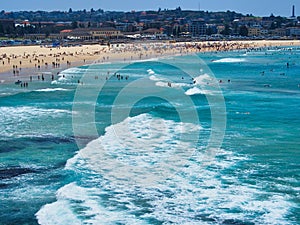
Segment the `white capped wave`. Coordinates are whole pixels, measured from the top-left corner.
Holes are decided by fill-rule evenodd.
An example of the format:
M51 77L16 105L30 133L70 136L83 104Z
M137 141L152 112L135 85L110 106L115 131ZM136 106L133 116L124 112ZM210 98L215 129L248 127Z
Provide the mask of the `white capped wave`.
M161 87L169 87L168 82L165 82L159 81L155 83L156 86Z
M139 59L137 60L133 60L130 62L134 63L149 62L158 61L161 59L159 58L151 58L147 59L141 59L143 60Z
M152 76L149 76L149 79L153 81L160 81L162 80L154 75L150 75Z
M195 85L206 85L210 83L215 82L215 79L210 76L211 75L205 74L201 74L203 75L199 75L199 76L194 78Z
M102 201L100 197L96 195L91 199L91 195L95 194L95 188L86 188L80 187L74 183L71 183L60 189L57 193L57 197L58 201L54 203L43 206L36 214L39 224L45 225L62 224L78 225L85 224L92 224L96 225L101 224L115 224L119 223L126 224L143 224L141 220L132 215L119 211L115 210L115 207L112 206L108 209L101 205Z
M186 87L190 87L193 85L185 83L168 82L167 82L159 81L155 83L156 86L161 87L168 87L175 88Z
M73 68L69 68L59 73L58 76L61 77L71 74L74 75L79 73L83 73L89 70L90 70L90 68L86 69L82 68L72 67Z
M4 137L41 137L45 134L49 134L51 125L52 127L54 122L67 116L71 116L72 112L68 110L58 109L49 109L34 107L23 106L21 107L0 107L0 135ZM46 124L40 127L41 121ZM33 129L34 126L37 129Z
M186 83L171 83L171 86L174 87L178 88L181 87L190 87L193 85Z
M71 111L67 110L59 109L49 109L36 107L26 106L23 106L19 107L0 107L0 114L2 118L11 118L12 120L17 118L20 119L24 119L29 117L27 116L48 116L53 117L57 116L61 114L71 114Z
M247 60L244 58L223 58L221 59L212 61L215 63L235 63L244 62Z
M64 78L62 77L57 80L52 81L51 84L52 85L68 85L73 86L78 85L78 81L74 82L76 81L72 81L71 79Z
M121 185L125 182L126 187L120 189L121 196L115 195L108 201L120 203L107 206L107 201L101 198L97 193L102 192L96 187L82 187L75 183L68 184L57 191L57 201L51 204L45 205L36 215L40 224L67 224L74 219L74 224L80 224L84 223L93 224L109 224L113 223L136 224L144 224L143 218L138 218L132 214L125 211L120 210L118 206L123 204L125 196L121 192L128 191L128 184L145 187L159 176L163 176L170 177L162 171L169 168L180 162L176 157L176 153L184 157L186 154L191 155L191 147L189 143L179 143L186 140L179 135L191 133L192 137L201 127L198 125L171 121L153 117L148 114L143 114L135 117L128 118L122 122L111 126L106 129L105 135L91 142L74 157L67 162L66 169L73 170L79 172L89 171L93 173L104 175L101 179L103 183L109 182L111 187L120 188L115 185ZM126 207L130 211L142 210L142 207L136 206L128 199ZM167 162L174 161L170 166L164 161L168 158ZM60 213L64 214L63 219ZM75 210L80 208L84 210Z
M154 118L148 114L143 114L132 118L128 118L122 122L106 128L105 135L94 141L88 144L86 148L80 151L78 155L71 159L67 163L66 168L71 169L83 168L87 166L89 170L93 170L99 173L103 173L106 170L105 176L115 177L122 176L123 178L127 176L131 177L132 172L136 171L141 175L136 175L133 182L144 182L145 178L143 174L140 174L143 171L145 172L150 169L155 174L157 169L162 170L161 165L166 166L166 171L171 167L165 165L165 160L170 161L169 157L174 154L172 157L177 159L176 154L184 156L184 155L194 151L193 146L194 142L185 141L184 137L193 140L192 137L197 137L201 128L199 125L184 123L178 123L173 121ZM157 160L158 155L161 160ZM105 162L101 161L105 158ZM183 149L189 149L183 151ZM138 154L139 158L136 158ZM82 162L87 161L87 163Z
M126 119L122 122L108 127L104 135L91 142L74 157L67 162L66 169L74 171L82 178L78 182L70 183L58 190L56 196L57 202L43 206L36 215L40 224L126 224L149 224L154 221L158 221L163 224L214 224L237 223L273 224L289 224L286 220L286 216L290 208L294 206L285 194L275 194L263 190L259 181L254 185L241 181L236 173L226 172L236 167L238 161L247 161L247 158L225 150L218 150L216 158L212 165L207 167L202 166L205 146L200 146L195 149L184 139L180 140L180 135L186 135L187 139L201 128L197 125L177 122L156 118L148 114L143 114L138 116ZM183 157L189 157L188 161Z
M39 89L34 91L39 92L48 92L63 91L70 91L70 89L58 88L46 88L44 89Z
M149 75L154 75L155 73L152 69L148 69L147 71Z
M204 95L208 94L206 91L201 89L197 87L192 87L194 88L188 89L185 93L185 94L190 96L193 95L201 94Z

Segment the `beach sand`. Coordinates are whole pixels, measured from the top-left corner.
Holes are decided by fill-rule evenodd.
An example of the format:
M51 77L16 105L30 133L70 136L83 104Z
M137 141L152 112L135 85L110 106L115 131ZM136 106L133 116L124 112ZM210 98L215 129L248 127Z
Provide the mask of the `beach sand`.
M200 42L182 42L176 43L160 42L121 44L116 44L108 46L100 45L83 45L68 47L57 47L29 46L0 47L0 80L4 81L9 80L17 80L22 77L26 76L39 74L43 72L49 72L54 74L69 67L81 66L85 64L110 62L117 61L132 61L167 56L189 54L198 52L213 51L225 51L239 49L249 49L276 46L300 46L300 40L292 41L222 41Z

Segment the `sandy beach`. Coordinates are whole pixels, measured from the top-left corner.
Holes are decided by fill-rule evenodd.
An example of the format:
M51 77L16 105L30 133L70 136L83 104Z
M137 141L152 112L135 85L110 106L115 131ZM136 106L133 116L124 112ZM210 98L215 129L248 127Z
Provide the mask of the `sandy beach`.
M36 74L48 71L53 73L71 67L79 66L92 63L102 63L116 61L131 61L175 55L179 55L210 51L226 51L240 49L248 49L279 46L300 46L300 40L292 41L227 41L197 42L187 42L173 43L165 42L143 43L120 44L116 44L108 46L104 45L83 45L68 47L58 47L54 48L41 46L26 46L0 47L0 77L3 83L8 78L16 81L19 77Z

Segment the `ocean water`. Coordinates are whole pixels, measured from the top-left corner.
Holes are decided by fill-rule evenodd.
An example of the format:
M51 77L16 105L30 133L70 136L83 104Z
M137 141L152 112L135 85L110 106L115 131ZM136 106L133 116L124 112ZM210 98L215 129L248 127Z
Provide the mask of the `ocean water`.
M47 75L45 82L34 79L26 89L5 81L0 86L0 224L59 224L210 224L300 224L300 59L300 48L275 48L249 52L241 51L218 53L205 53L189 56L181 56L135 62L84 66L65 70L53 81Z

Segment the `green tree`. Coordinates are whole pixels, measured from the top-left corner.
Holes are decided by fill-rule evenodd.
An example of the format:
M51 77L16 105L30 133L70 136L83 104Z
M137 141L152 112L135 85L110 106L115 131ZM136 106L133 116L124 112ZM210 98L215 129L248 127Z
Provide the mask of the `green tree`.
M248 36L248 28L245 26L241 26L239 32L240 35L243 36Z
M276 29L277 25L276 26L276 22L272 22L271 26L270 27L271 31L272 30Z
M226 23L225 28L221 33L223 35L230 35L230 28L228 24L227 25Z
M214 34L214 32L212 28L210 27L209 26L206 30L206 35L210 35Z
M4 34L4 31L2 23L0 23L0 34Z
M77 21L73 21L71 25L73 29L79 28L78 27L78 22Z

